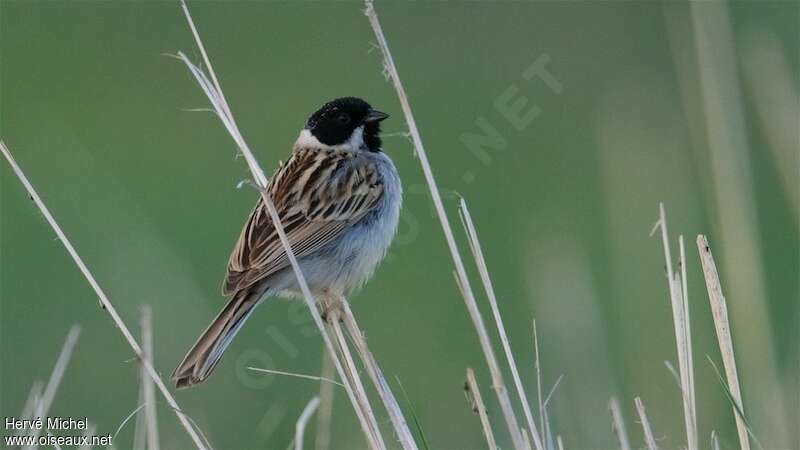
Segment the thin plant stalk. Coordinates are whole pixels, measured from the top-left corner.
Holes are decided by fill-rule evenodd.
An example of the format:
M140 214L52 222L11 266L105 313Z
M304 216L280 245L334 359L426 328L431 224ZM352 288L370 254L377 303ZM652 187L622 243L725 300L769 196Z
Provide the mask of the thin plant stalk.
M459 207L459 213L468 237L468 241L485 290L496 325L507 363L511 370L512 377L535 446L536 450L544 450L542 440L536 426L530 407L530 403L525 392L510 345L502 317L499 310L496 297L477 233L465 200L461 197ZM538 344L536 350L536 364L538 384L541 388L538 360ZM544 430L544 422L542 418L541 430Z
M260 368L249 366L246 369L258 372L298 378L316 381L319 381L323 384L328 385L337 385L341 387L345 385L333 379L336 373L331 373L326 376L320 376L291 372L269 369Z
M492 382L515 449L521 450L526 448L520 432L518 421L514 413L491 342L468 280L465 267L460 255L451 226L447 217L441 197L408 100L377 15L372 0L365 0L365 13L376 37L383 57L384 67L394 86L405 117L411 139L417 155L439 219L455 266L456 277L469 314L478 334L480 344L492 377Z
M184 0L181 0L181 5L206 67L209 73L211 80L206 77L203 71L190 62L181 52L178 56L189 68L206 94L220 119L244 156L254 180L259 188L262 198L297 279L306 304L315 323L320 332L327 349L330 353L340 378L344 381L349 379L341 362L336 354L335 346L327 331L317 308L317 304L310 290L283 228L281 221L267 190L268 180L241 134L237 126L194 23ZM345 389L358 417L359 421L371 447L375 449L383 449L380 432L376 427L376 418L365 415L372 409L363 407L370 405L362 388L357 391L350 383L345 382ZM357 372L352 371L357 379Z
M794 441L790 438L789 409L790 398L781 391L782 383L774 339L762 251L762 238L764 229L759 226L759 222L752 154L764 152L762 148L752 148L745 100L742 90L740 50L734 44L739 42L731 15L732 3L726 2L690 1L688 5L695 66L699 89L696 102L701 111L705 140L694 147L703 151L699 158L708 163L702 177L710 183L710 210L714 212L713 220L722 249L723 270L730 293L736 301L730 303L732 315L748 319L748 326L736 329L741 355L747 355L739 360L741 373L750 379L759 381L747 385L750 396L759 400L751 405L753 423L769 434L774 447L789 448ZM793 148L796 155L797 116L791 118ZM772 67L764 66L763 71L772 71Z
M637 411L643 430L646 445L648 450L658 450L658 449L645 409L643 402L640 397L636 397L634 400Z
M609 408L611 412L612 420L612 427L619 440L621 450L631 450L631 448L620 406L620 405L617 399L612 397L609 403Z
M304 436L306 427L311 417L318 407L320 402L319 397L315 396L308 403L303 410L296 423L295 430L295 450L304 450Z
M35 407L36 415L44 420L47 416L64 375L68 364L72 356L80 334L80 326L76 324L71 327L66 337L60 353L57 359L45 388ZM31 433L34 441L38 438L42 428L34 428Z
M494 437L486 410L478 385L474 372L472 368L467 368L466 373L465 391L472 410L479 415L482 430L486 440L489 450L497 450L497 445Z
M535 318L532 321L532 329L535 358L535 367L537 378L537 395L540 419L540 426L543 431L545 427L544 407L542 393L541 370L539 352L538 335Z
M146 441L148 450L156 450L160 449L159 442L158 425L155 394L155 388L152 379L147 375L143 365L141 377L144 406L145 429ZM141 322L142 342L144 359L152 365L154 358L152 323L152 310L147 304L142 308Z
M716 265L706 236L698 234L697 245L702 265L718 342L724 366L729 392L734 402L738 405L739 410L734 406L734 413L741 450L750 450L750 444L748 436L747 426L739 412L744 412L733 345L726 301L723 294Z
M385 449L386 447L362 382L358 374L358 370L351 353L345 336L340 324L340 310L334 310L329 312L330 324L336 344L342 358L347 379L349 384L352 385L355 392L360 403L359 406L369 421L372 434L370 438L374 441L374 445L379 448Z
M40 379L33 382L33 383L21 413L19 417L24 420L28 420L32 419L39 403L41 397L44 384ZM14 436L18 436L25 435L29 432L28 428L22 427L14 430Z
M692 372L690 326L688 322L688 303L684 293L685 280L682 278L685 273L685 250L681 254L681 273L673 272L672 260L665 209L662 202L659 206L659 217L655 229L660 227L670 297L673 315L673 320L679 367L680 384L684 411L684 421L687 439L687 450L697 450L697 441L696 418L693 395L694 391L692 384L693 377Z
M398 435L402 448L406 450L417 450L417 446L399 405L373 355L367 345L363 334L347 301L343 300L341 304L344 324L367 371L389 415L391 421Z
M142 349L102 289L47 208L21 169L17 164L9 150L4 143L0 140L0 150L25 188L32 199L43 215L82 273L98 296L101 306L109 315L145 368L146 372L153 380L164 398L176 414L181 424L187 432L198 450L208 449L200 437L178 405L155 369L149 361L143 359Z
M315 445L315 450L329 450L331 439L331 428L333 405L334 396L335 392L331 383L321 382L319 395L320 401L319 411L317 414L317 419ZM335 375L335 369L329 353L322 351L321 378L325 378L332 379Z

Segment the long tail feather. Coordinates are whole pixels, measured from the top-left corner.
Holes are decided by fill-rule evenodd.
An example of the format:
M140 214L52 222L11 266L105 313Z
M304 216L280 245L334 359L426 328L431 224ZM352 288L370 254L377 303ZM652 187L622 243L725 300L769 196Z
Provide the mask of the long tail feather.
M190 387L204 381L212 372L236 334L257 305L260 295L254 295L247 289L235 294L203 333L172 374L171 378L178 388Z

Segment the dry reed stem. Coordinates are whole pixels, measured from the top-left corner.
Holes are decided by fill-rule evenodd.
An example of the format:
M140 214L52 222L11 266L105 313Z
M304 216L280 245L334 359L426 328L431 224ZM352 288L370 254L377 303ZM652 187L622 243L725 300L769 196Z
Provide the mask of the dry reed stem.
M319 397L315 396L308 403L303 410L296 423L295 430L295 450L303 450L305 429L311 417L319 405L320 401Z
M156 408L155 389L152 379L147 374L143 365L142 367L141 380L144 405L145 428L145 433L148 450L159 450L159 440L157 414ZM141 324L143 355L144 359L152 365L154 357L152 325L152 309L147 305L143 305L141 313Z
M688 1L694 48L693 52L699 84L699 105L702 109L705 141L696 146L705 151L700 157L709 164L702 177L711 184L710 210L715 212L714 222L721 247L727 286L732 296L740 301L731 302L731 312L738 317L747 317L748 326L736 329L741 357L739 363L743 375L760 382L748 384L747 389L758 401L751 404L753 424L769 434L774 447L790 448L789 399L781 389L782 385L769 308L762 249L762 231L760 227L753 171L748 121L739 76L741 68L731 12L732 4L727 2ZM794 149L796 155L797 121L795 116L792 122Z
M47 208L3 142L0 140L0 150L27 191L31 198L39 209L82 273L97 294L102 307L109 315L145 368L146 372L153 380L166 401L176 414L180 422L187 432L195 445L200 450L205 450L206 447L173 397L150 362L143 359L142 349L111 303L102 289Z
M640 397L636 397L634 400L637 411L643 430L645 440L648 450L658 450L656 442L647 416L645 410L644 404Z
M387 449L362 382L358 373L358 370L351 353L345 336L340 324L341 318L339 310L333 310L329 312L329 322L339 353L342 357L345 371L348 383L352 385L356 393L359 403L359 407L363 412L369 423L370 428L370 439L376 448Z
M459 214L468 237L468 241L485 290L497 328L506 359L509 366L519 399L522 405L527 424L537 450L545 450L530 408L530 403L525 392L510 345L502 317L499 310L496 297L477 233L465 200L461 197L459 207ZM538 354L538 338L535 337L536 353L537 387L539 387L540 401L541 428L544 432L544 421L541 409L541 383ZM525 448L530 448L529 441ZM521 433L525 437L526 433Z
M317 421L315 443L315 450L328 450L331 442L331 430L333 403L335 392L331 383L326 383L322 382L320 385L320 395L319 393L320 402L319 411L317 415ZM322 379L335 377L335 370L329 352L322 352L321 375Z
M370 352L363 334L347 301L342 300L342 309L344 324L367 371L389 415L391 421L398 435L401 446L406 450L417 450L417 446L400 407L372 353Z
M19 417L24 420L31 420L38 407L44 385L44 383L40 380L33 381L33 383L23 407L22 411ZM26 435L30 430L27 428L23 427L14 431L13 435L16 436Z
M459 253L452 229L446 214L441 197L408 100L373 4L372 0L365 0L365 13L373 30L383 57L385 71L391 79L401 105L409 129L409 133L417 155L439 219L456 269L456 277L469 314L478 334L480 344L492 376L492 383L502 410L515 450L527 449L521 436L518 421L514 413L491 342L468 280L463 262Z
M697 450L697 437L696 416L694 407L693 369L691 357L691 344L688 304L683 292L685 284L685 251L681 251L681 263L682 267L680 273L673 271L666 215L664 205L659 203L659 218L654 229L660 228L666 268L669 292L672 307L674 328L678 358L680 383L684 413L684 421L687 439L687 450Z
M485 406L483 402L475 375L472 368L467 368L466 372L465 393L470 404L472 410L479 415L482 430L486 439L489 450L497 450L497 446L493 434Z
M315 323L321 334L327 349L330 353L340 378L344 381L350 379L337 355L336 350L317 309L317 304L308 286L286 235L279 216L267 191L268 180L242 136L237 126L194 23L184 0L181 0L181 5L212 81L208 80L203 72L188 60L181 52L178 56L189 68L206 94L224 125L244 156L251 173L261 192L261 196L297 279L305 301ZM367 417L367 411L371 411L368 400L362 389L356 389L349 383L345 382L345 388L370 445L374 450L384 448L374 416ZM361 384L357 371L353 370L353 379Z
M46 421L44 418L48 415L49 411L64 375L80 334L80 326L76 324L71 327L66 337L60 353L55 363L49 379L40 398L34 402L34 417L39 417ZM31 432L33 442L38 438L42 428L33 428ZM4 146L1 141L0 146Z
M695 442L698 443L696 397L694 375L692 342L691 325L688 295L687 265L684 238L683 235L679 235L679 250L680 258L681 280L682 282L681 287L683 306L685 317L685 330L687 346L687 360L689 387L690 410L692 411L692 419L694 432Z
M561 435L558 435L557 438L557 449L560 450L564 450L564 446L563 441Z
M740 416L739 411L744 412L733 346L726 302L722 290L715 262L706 236L698 234L697 245L702 265L718 342L725 370L729 390L734 402L738 405L739 412L735 406L733 407L741 450L749 450L750 446L747 428L744 419Z
M621 450L631 450L631 448L619 403L616 398L612 397L609 403L609 407L612 417L612 428L619 440Z

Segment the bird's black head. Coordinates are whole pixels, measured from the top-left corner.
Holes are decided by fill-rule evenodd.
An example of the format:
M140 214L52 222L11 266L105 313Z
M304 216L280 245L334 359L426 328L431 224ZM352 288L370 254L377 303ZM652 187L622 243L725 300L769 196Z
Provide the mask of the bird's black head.
M315 138L323 144L330 146L336 146L350 143L362 149L375 152L380 151L381 141L379 136L380 130L380 121L386 119L388 115L374 109L362 99L354 97L343 97L327 103L309 117L305 127Z

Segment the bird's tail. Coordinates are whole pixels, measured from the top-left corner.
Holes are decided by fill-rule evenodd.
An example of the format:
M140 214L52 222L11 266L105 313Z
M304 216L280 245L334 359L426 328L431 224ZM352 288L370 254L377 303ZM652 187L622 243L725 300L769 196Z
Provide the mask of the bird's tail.
M248 289L244 289L233 296L219 314L198 339L194 345L171 375L172 379L178 388L190 387L204 381L211 373L227 348L258 302L261 293L255 294Z

